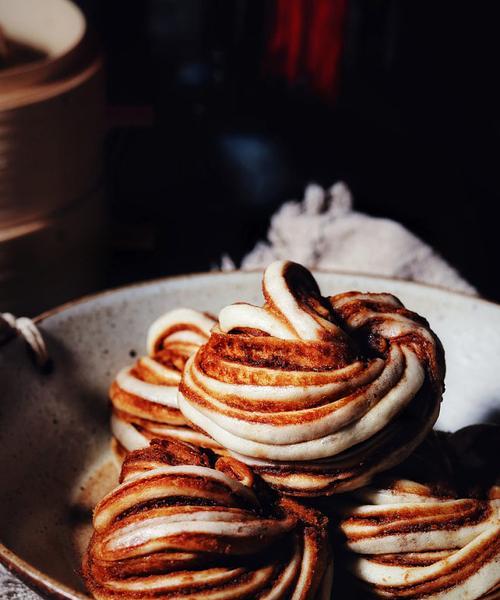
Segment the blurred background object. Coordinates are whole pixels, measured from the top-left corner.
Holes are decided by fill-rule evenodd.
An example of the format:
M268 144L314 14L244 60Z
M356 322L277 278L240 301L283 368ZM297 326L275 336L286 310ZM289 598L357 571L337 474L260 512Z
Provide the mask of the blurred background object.
M496 74L500 57L500 39L496 32L500 8L496 3L467 4L382 0L236 0L232 2L193 0L145 0L141 3L83 0L79 3L99 29L108 60L108 100L112 127L108 139L108 176L115 245L109 278L114 284L172 273L204 270L218 263L224 251L238 262L266 232L270 215L288 198L301 198L307 183L314 181L325 187L341 179L352 189L356 210L398 220L436 249L485 295L500 300L500 284L492 269L492 257L497 257L498 224L493 214L500 201L498 159L500 98Z
M102 190L102 154L104 103L102 63L81 11L67 0L0 0L0 309L32 314L95 288L103 283L102 263L105 207Z
M497 75L500 40L495 31L500 9L496 4L439 3L387 0L145 0L140 2L77 0L90 25L98 32L106 59L107 99L105 154L106 210L111 214L108 240L109 262L103 252L99 263L106 271L102 284L88 285L88 290L176 273L205 270L220 264L222 254L229 254L236 264L266 235L271 215L288 199L301 197L309 181L327 188L340 179L352 189L356 210L398 221L426 241L483 294L500 301L500 284L491 265L497 255L497 221L493 216L500 199L497 158L500 131Z

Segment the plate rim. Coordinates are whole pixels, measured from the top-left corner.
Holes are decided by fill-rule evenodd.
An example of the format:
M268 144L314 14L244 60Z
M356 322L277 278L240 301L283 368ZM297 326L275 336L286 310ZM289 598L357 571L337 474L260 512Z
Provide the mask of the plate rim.
M111 287L98 291L83 295L46 310L32 318L33 322L37 324L43 323L47 319L73 307L117 293L184 279L187 280L203 276L230 276L236 274L242 275L261 273L263 268L246 270L238 269L230 271L203 271L164 276ZM482 296L455 290L444 286L400 278L361 272L335 269L317 269L311 268L311 273L316 274L345 275L353 277L362 277L379 281L395 282L412 287L428 289L444 293L500 308L500 301L491 300Z
M38 569L5 546L1 541L0 543L0 563L15 577L21 582L28 586L31 590L47 598L58 600L91 600L89 596L75 590Z

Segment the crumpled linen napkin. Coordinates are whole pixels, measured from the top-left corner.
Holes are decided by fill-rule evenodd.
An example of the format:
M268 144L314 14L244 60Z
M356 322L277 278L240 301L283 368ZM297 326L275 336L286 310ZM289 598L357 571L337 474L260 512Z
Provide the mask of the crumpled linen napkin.
M303 201L288 201L272 216L267 242L260 241L251 252L244 257L241 266L243 270L262 269L275 259L289 259L300 263L310 268L327 269L401 278L439 286L470 294L477 294L475 288L462 278L459 273L442 258L427 244L399 223L389 219L373 217L354 210L351 192L343 182L337 182L328 191L315 184L307 185ZM221 270L231 270L237 268L229 256L223 256Z

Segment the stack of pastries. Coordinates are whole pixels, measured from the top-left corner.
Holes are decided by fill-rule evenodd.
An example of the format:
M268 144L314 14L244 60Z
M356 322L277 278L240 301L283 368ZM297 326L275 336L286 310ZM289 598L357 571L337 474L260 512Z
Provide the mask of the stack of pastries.
M431 439L444 388L445 363L442 345L424 318L407 309L391 294L350 292L324 298L311 272L296 263L278 260L263 272L263 307L239 302L221 309L218 319L189 309L176 309L157 320L150 328L147 344L148 355L120 372L111 387L113 447L122 464L120 485L97 505L94 515L94 534L85 557L83 570L87 587L97 599L202 598L330 599L332 583L332 557L328 537L335 541L335 572L353 572L352 581L368 594L391 598L491 598L500 583L498 487L478 485L458 489L446 468L439 469L439 486L411 476L411 467ZM446 449L457 444L449 436Z

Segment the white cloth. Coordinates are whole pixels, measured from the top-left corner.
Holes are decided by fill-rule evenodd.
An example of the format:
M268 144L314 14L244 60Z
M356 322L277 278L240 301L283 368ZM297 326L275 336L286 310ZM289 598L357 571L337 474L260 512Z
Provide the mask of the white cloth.
M258 242L255 247L243 260L241 266L243 270L262 269L275 259L290 259L309 267L363 273L407 279L440 286L474 295L477 291L452 267L429 246L399 223L389 219L372 217L354 210L351 192L344 183L338 182L327 191L315 184L308 185L303 201L287 201L272 217L267 242ZM226 256L222 260L222 270L230 270L236 268L232 260Z

